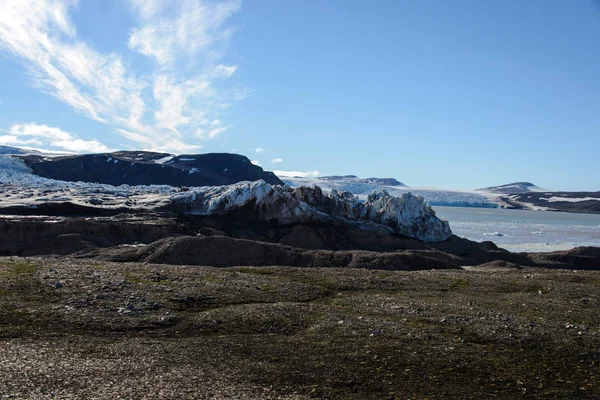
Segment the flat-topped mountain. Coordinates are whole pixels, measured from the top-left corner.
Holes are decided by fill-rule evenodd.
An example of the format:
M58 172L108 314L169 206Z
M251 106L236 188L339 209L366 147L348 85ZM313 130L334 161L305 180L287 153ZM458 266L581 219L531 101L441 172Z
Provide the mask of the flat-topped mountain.
M507 194L511 194L546 191L544 189L540 188L530 182L514 182L508 184L488 187L477 189L476 190Z
M78 155L49 158L42 155L26 155L20 156L36 175L47 178L65 181L93 182L114 185L151 185L196 186L229 185L242 181L255 181L261 179L270 184L284 184L276 175L255 165L246 157L238 154L218 153L183 155L142 151L122 151L111 153Z
M390 186L400 186L405 187L406 185L394 178L375 178L377 177L369 178L360 178L355 175L342 175L344 176L336 175L331 176L327 176L319 177L316 179L327 181L342 181L355 183L372 184Z

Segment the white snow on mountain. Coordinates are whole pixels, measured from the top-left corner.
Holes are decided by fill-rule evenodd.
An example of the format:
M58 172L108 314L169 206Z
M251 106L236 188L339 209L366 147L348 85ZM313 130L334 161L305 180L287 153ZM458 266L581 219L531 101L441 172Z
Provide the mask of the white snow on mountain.
M154 160L154 162L158 164L162 164L166 163L170 161L175 157L171 155L158 159Z
M338 191L346 191L358 195L362 201L372 192L384 189L394 196L400 196L404 193L409 192L416 196L423 197L426 202L433 206L450 206L492 208L496 208L503 204L496 193L477 191L445 190L441 189L382 185L375 183L358 183L353 179L346 179L342 178L334 180L324 180L317 178L309 178L296 177L292 178L283 178L284 183L292 187L305 186L319 186L325 191L330 191L334 189Z
M52 202L67 201L80 205L87 206L100 204L106 208L128 207L133 208L152 208L167 204L169 195L179 192L178 188L166 185L132 186L127 185L115 186L103 184L83 182L67 182L45 178L34 175L21 159L0 155L0 183L3 196L0 200L0 204L5 207L12 206L21 206L34 207L39 204Z
M600 201L600 198L589 197L577 198L576 198L554 196L553 197L547 198L541 198L540 196L540 200L545 200L548 202L575 202L592 201L592 200L596 201Z

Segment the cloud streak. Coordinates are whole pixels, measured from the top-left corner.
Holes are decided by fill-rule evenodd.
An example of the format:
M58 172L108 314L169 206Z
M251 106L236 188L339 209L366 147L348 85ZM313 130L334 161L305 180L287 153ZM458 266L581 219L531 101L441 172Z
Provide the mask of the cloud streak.
M274 170L273 173L280 177L315 177L319 175L319 171L315 170L309 171L290 171L278 170Z
M238 67L220 62L233 31L225 25L230 16L240 9L240 0L213 2L201 0L184 0L176 2L167 11L159 0L128 0L137 18L137 25L131 29L127 42L131 51L144 55L155 62L151 71L143 75L129 67L133 53L102 53L81 39L68 14L77 5L78 0L3 0L0 16L0 51L22 65L28 71L33 85L91 119L107 124L132 145L150 149L180 149L199 148L197 130L207 130L206 139L213 139L228 128L210 125L220 111L249 94L246 88L217 89L214 81L228 79Z

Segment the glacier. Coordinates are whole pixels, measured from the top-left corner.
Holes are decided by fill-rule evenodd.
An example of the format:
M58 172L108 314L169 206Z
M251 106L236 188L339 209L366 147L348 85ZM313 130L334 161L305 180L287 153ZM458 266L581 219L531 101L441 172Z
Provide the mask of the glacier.
M430 242L443 241L453 236L448 222L440 220L422 197L407 193L395 196L385 190L374 191L363 200L348 191L340 192L334 189L327 195L318 187L303 186L295 188L289 186L271 185L262 180L241 182L231 185L181 188L164 185L116 186L94 183L60 181L37 176L19 159L0 155L0 180L3 196L0 200L0 207L26 207L35 208L42 204L67 202L85 207L157 211L206 215L217 215L246 211L246 217L257 220L270 221L275 220L280 224L289 224L309 222L330 222L336 219L367 225L381 225L397 234Z

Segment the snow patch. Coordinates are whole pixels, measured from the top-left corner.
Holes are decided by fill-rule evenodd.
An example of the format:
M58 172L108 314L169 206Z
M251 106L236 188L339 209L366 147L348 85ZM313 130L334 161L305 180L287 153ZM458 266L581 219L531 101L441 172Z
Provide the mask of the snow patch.
M173 156L167 156L162 158L154 160L154 163L161 164L163 164L167 162L172 160L173 158Z
M594 201L600 201L600 198L589 197L579 198L574 198L564 197L552 196L554 197L546 198L540 198L540 200L545 200L549 202L573 202Z

